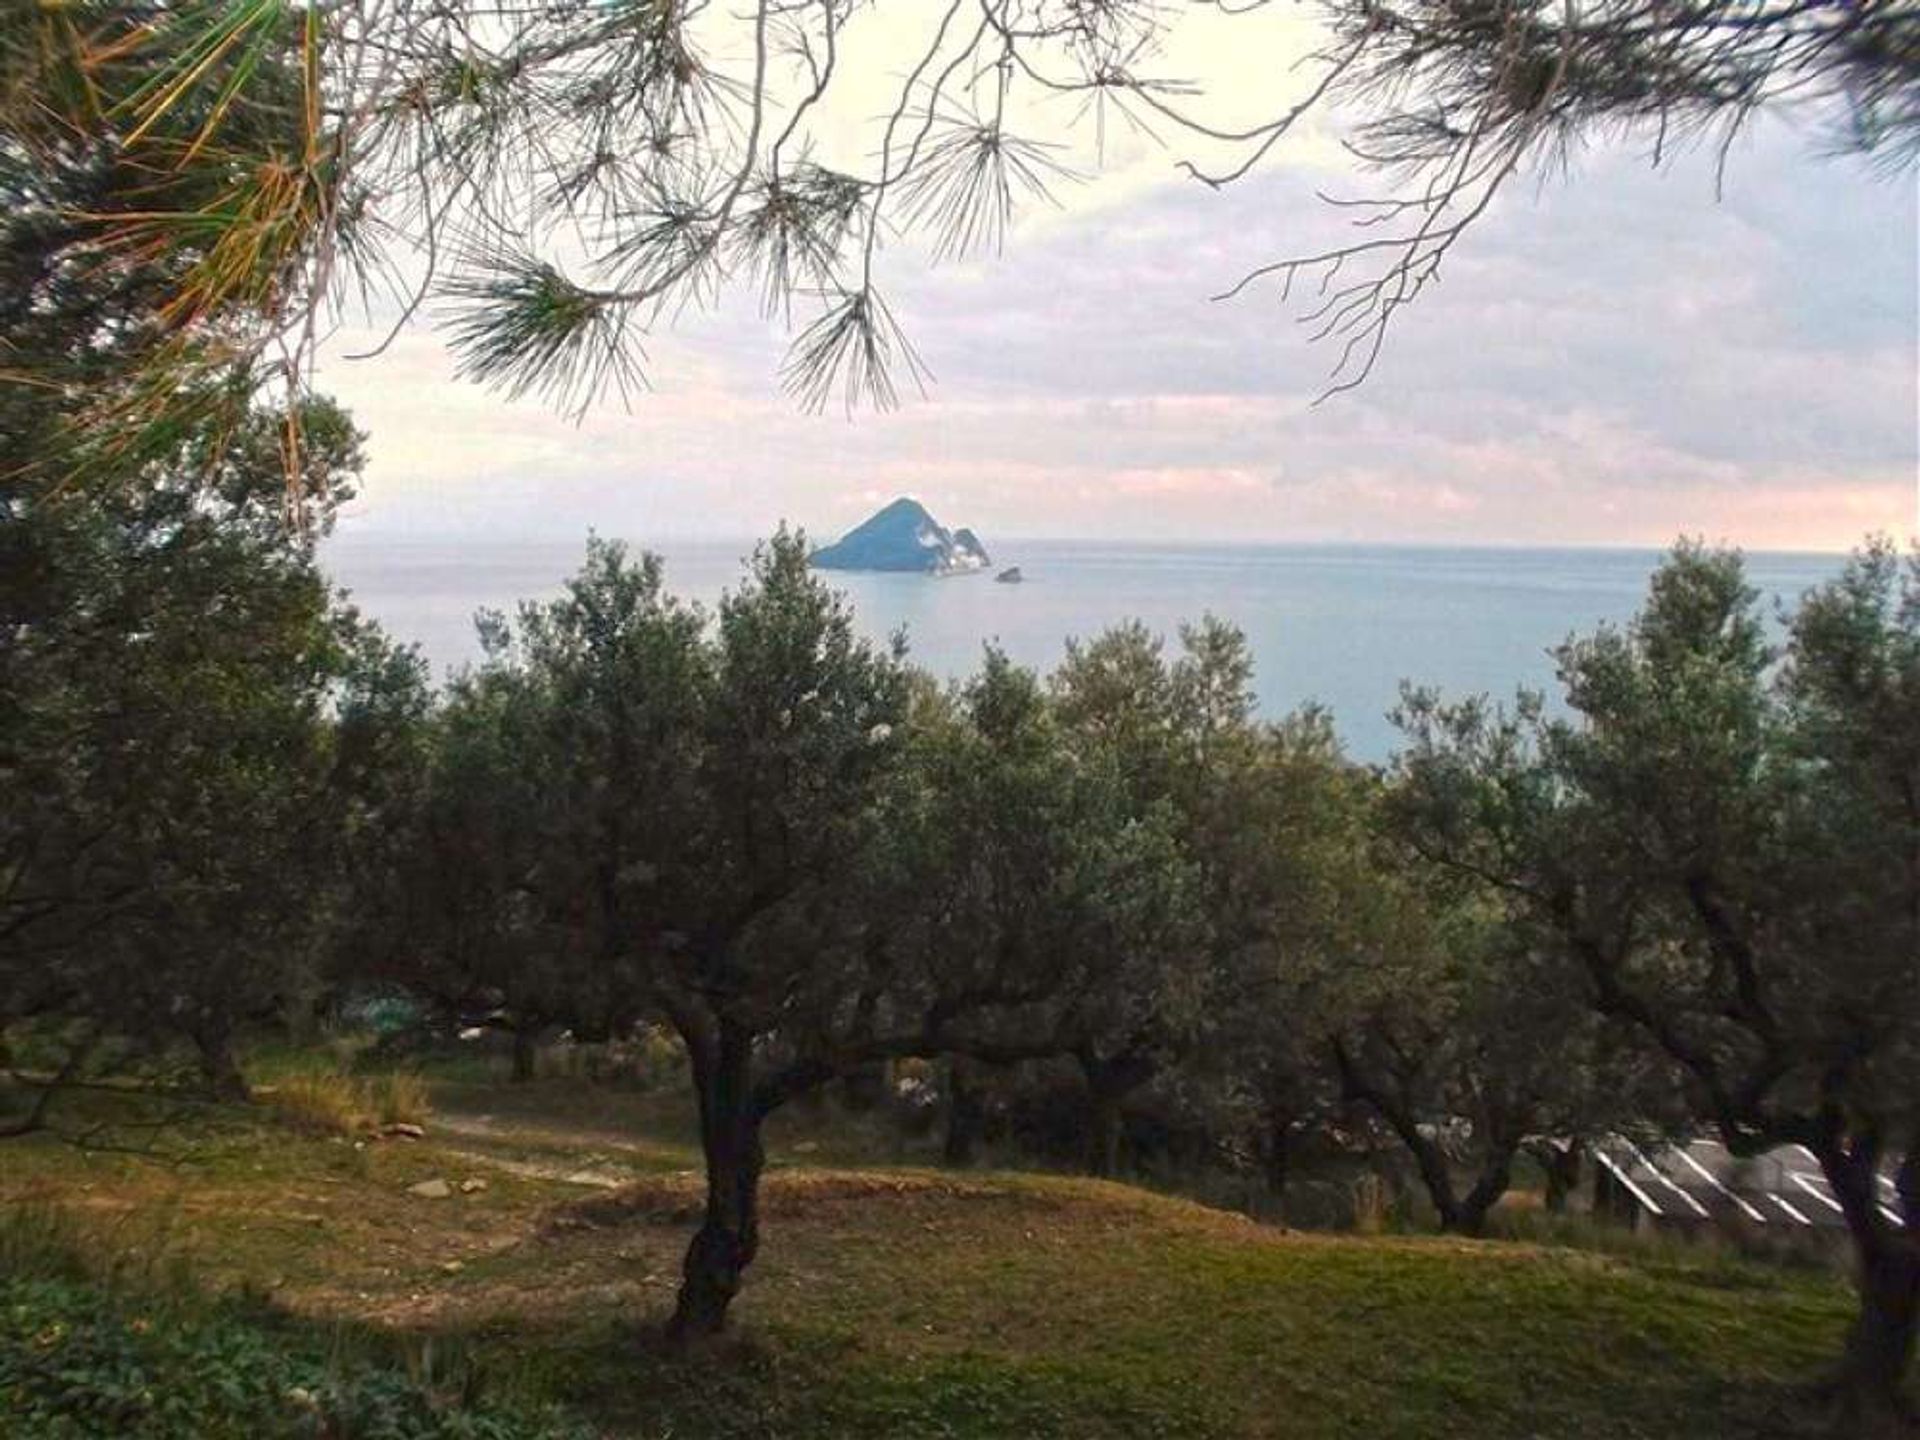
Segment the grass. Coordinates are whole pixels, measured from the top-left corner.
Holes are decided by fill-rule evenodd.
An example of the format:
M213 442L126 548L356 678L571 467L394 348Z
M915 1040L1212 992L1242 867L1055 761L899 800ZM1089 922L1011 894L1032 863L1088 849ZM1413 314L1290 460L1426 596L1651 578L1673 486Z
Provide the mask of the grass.
M315 1073L290 1076L269 1092L270 1103L294 1125L320 1134L348 1135L370 1123L360 1086L348 1077Z
M420 1076L406 1072L396 1071L378 1076L367 1082L372 1112L382 1126L400 1123L422 1124L432 1112L427 1084Z
M393 1072L372 1076L359 1076L327 1071L308 1071L287 1074L263 1096L295 1126L323 1135L344 1136L403 1123L421 1125L431 1113L427 1084L420 1076L405 1072Z
M561 1404L600 1435L629 1437L1300 1437L1475 1437L1763 1436L1825 1433L1798 1388L1837 1353L1851 1308L1844 1282L1827 1272L1669 1246L1599 1251L1526 1241L1290 1233L1128 1186L1064 1177L831 1164L831 1114L783 1116L771 1142L762 1254L735 1309L740 1333L712 1355L666 1356L651 1338L670 1301L701 1192L682 1112L660 1097L555 1081L508 1087L471 1079L439 1088L425 1141L354 1140L290 1130L259 1110L211 1112L163 1140L162 1158L84 1150L46 1138L9 1142L0 1171L0 1206L60 1209L86 1228L93 1257L166 1251L206 1290L262 1293L293 1325L360 1327L407 1345L455 1352L516 1405ZM449 1182L446 1198L421 1199L408 1188L433 1177Z
M111 1435L123 1440L209 1440L323 1436L341 1440L585 1440L590 1432L549 1405L483 1398L479 1374L460 1353L340 1325L318 1326L245 1292L222 1296L206 1294L183 1269L144 1257L90 1255L92 1237L67 1212L22 1205L0 1216L0 1427L21 1440L72 1440Z

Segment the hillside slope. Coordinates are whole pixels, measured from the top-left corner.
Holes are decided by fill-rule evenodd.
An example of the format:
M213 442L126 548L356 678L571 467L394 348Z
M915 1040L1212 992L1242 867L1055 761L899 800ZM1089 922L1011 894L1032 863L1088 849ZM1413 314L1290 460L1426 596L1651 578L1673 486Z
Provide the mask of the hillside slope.
M1292 1234L1121 1185L1054 1177L876 1169L829 1170L779 1162L770 1173L763 1253L739 1305L740 1338L695 1361L661 1356L646 1324L666 1312L700 1191L678 1142L581 1134L528 1118L523 1094L514 1117L441 1121L421 1143L301 1140L243 1117L193 1140L194 1159L166 1166L34 1140L9 1145L0 1200L58 1203L103 1226L104 1245L154 1247L160 1230L207 1285L244 1279L313 1324L353 1319L439 1346L459 1345L520 1400L561 1402L608 1436L742 1436L1649 1437L1815 1433L1796 1388L1836 1351L1850 1310L1837 1281L1702 1256L1618 1258L1513 1244ZM443 1178L450 1194L424 1199L408 1187Z

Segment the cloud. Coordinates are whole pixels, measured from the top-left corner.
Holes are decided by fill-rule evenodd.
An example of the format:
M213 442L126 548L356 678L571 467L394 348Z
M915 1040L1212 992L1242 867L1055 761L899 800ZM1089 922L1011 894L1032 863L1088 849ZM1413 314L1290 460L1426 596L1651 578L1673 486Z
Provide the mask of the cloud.
M373 470L349 526L364 534L498 532L571 538L588 528L660 538L760 534L784 516L832 532L903 490L984 534L1231 539L1661 544L1683 530L1768 548L1840 548L1870 529L1914 530L1920 439L1916 434L1916 189L1808 153L1800 137L1766 127L1734 157L1721 204L1705 157L1657 174L1626 149L1592 155L1570 181L1508 194L1448 262L1444 281L1406 314L1364 389L1314 407L1332 352L1312 346L1272 289L1223 304L1206 299L1250 267L1322 241L1341 220L1312 195L1329 180L1319 150L1220 193L1167 177L1168 157L1140 150L1115 182L1020 230L1004 258L935 269L904 248L882 258L889 299L938 379L928 395L887 416L802 416L774 383L785 338L738 299L649 343L654 390L576 424L458 382L436 337L410 331L379 361L328 364L322 377L372 431ZM343 333L342 354L372 337Z

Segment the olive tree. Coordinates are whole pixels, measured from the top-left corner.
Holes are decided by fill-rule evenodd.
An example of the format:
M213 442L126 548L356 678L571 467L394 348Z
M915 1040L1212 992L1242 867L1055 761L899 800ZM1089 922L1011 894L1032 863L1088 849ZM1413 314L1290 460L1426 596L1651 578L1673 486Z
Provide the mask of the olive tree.
M1016 963L1035 954L1052 916L1040 898L981 894L1012 857L964 846L994 827L1005 844L1056 805L1046 763L1029 751L1008 685L989 678L977 690L978 747L938 732L942 721L893 648L858 638L845 601L809 570L804 539L784 531L754 553L744 579L710 615L667 594L659 561L598 542L560 600L526 608L500 635L494 677L529 706L513 748L537 777L536 818L520 874L556 975L557 1019L612 1027L651 1017L671 1025L687 1049L708 1185L669 1333L684 1342L717 1332L758 1249L764 1123L788 1101L884 1060L964 1050L997 1060L1046 1051L1054 1043L977 1022L986 1011L1027 1004L1037 985ZM1025 868L1022 885L1054 884L1045 864ZM1003 768L980 774L955 758L990 759Z
M1182 1067L1209 1094L1263 1171L1272 1199L1285 1194L1298 1142L1332 1121L1341 1101L1325 1052L1330 983L1351 948L1343 942L1351 917L1366 910L1371 894L1364 860L1369 791L1365 772L1344 758L1328 712L1311 706L1272 724L1232 731L1232 744L1214 749L1208 763L1211 798L1195 836L1208 877L1217 982L1206 1042Z
M1203 1044L1224 991L1225 956L1243 938L1232 922L1233 865L1251 832L1237 826L1234 807L1251 799L1245 762L1252 739L1251 669L1242 635L1218 621L1183 629L1180 655L1169 664L1160 641L1137 622L1116 627L1085 643L1073 643L1049 682L1068 744L1083 764L1106 775L1115 812L1102 860L1116 872L1103 897L1111 902L1096 943L1107 962L1076 995L1069 1052L1082 1072L1091 1104L1089 1161L1096 1173L1110 1173L1118 1165L1122 1107L1129 1097Z
M1515 1162L1527 1147L1549 1162L1550 1189L1559 1172L1551 1163L1591 1137L1641 1127L1658 1107L1648 1081L1667 1079L1637 1059L1589 1004L1581 975L1552 933L1501 905L1499 896L1452 893L1446 877L1408 875L1391 860L1377 855L1370 897L1358 903L1373 914L1349 930L1324 1002L1334 1068L1344 1095L1375 1113L1407 1150L1443 1229L1476 1236L1512 1184Z
M68 1017L85 1036L156 1046L163 1037L184 1037L197 1048L208 1086L226 1097L245 1093L232 1048L238 1026L267 1017L312 982L325 942L342 819L332 720L367 644L364 625L337 606L303 539L285 521L271 414L255 416L239 432L196 437L213 455L183 454L122 491L11 495L1 538L0 618L8 637L0 652L6 699L0 710L0 958L8 1021ZM358 438L337 412L314 409L307 428L343 483L358 466Z
M1737 555L1681 545L1663 566L1636 621L1567 643L1559 659L1570 718L1554 719L1530 706L1520 722L1494 723L1479 706L1433 714L1406 761L1419 844L1434 859L1520 903L1579 962L1598 1010L1627 1023L1684 1075L1695 1112L1737 1155L1800 1144L1815 1156L1847 1223L1857 1261L1859 1308L1841 1377L1851 1423L1897 1431L1920 1305L1920 1176L1916 1098L1920 1096L1920 864L1920 706L1920 576L1887 545L1875 544L1799 604L1776 653Z
M565 869L552 814L562 753L551 743L548 698L542 681L493 654L478 668L455 676L429 725L422 780L404 854L397 857L398 907L376 910L376 925L392 932L385 946L392 962L375 972L403 981L451 1013L479 1015L511 1034L514 1079L531 1079L537 1038L547 1025L585 1009L579 949L564 924L567 897L553 872Z
M864 874L866 904L895 921L866 931L876 976L895 974L906 964L942 978L945 1005L965 1028L952 1036L947 1074L946 1158L954 1164L971 1160L981 1113L982 1065L1065 1055L1075 1035L1072 1012L1056 999L1083 987L1113 957L1090 942L1106 873L1097 856L1116 821L1107 777L1080 764L1036 675L990 646L977 673L943 692L923 685L909 715L905 762L883 800L880 822L888 839ZM880 990L869 983L859 1003L873 1016Z
M1172 663L1142 626L1124 626L1073 647L1046 687L995 652L929 728L928 810L945 818L922 831L896 822L893 831L933 837L908 888L928 903L926 933L942 943L941 973L976 975L1016 1005L968 1025L968 1055L981 1056L985 1037L1016 1059L1056 1055L1078 1068L1087 1103L1082 1155L1091 1170L1109 1174L1119 1166L1125 1104L1156 1084L1189 1109L1199 1103L1214 1126L1246 1109L1250 1056L1269 1059L1269 1043L1300 1015L1287 1004L1296 937L1313 911L1320 807L1327 802L1326 776L1342 774L1324 717L1307 715L1273 728L1253 723L1245 642L1229 627L1210 621L1188 630ZM965 1125L970 1068L960 1066L957 1121Z
M244 1086L232 1054L233 1028L311 989L334 909L350 781L333 726L376 666L377 636L332 596L311 551L360 473L362 438L339 407L314 396L280 404L230 359L231 333L180 295L213 244L206 227L176 243L100 248L100 226L214 205L224 173L217 164L147 168L156 157L59 118L63 86L86 84L77 72L28 95L20 44L90 18L63 7L13 7L0 22L6 143L0 146L0 639L0 950L7 1019L64 1016L75 1039L156 1047L184 1033L199 1048L209 1084L230 1095ZM285 131L285 65L261 65L221 121L234 143ZM154 131L155 146L212 111L201 93ZM138 380L161 356L171 368L160 390Z

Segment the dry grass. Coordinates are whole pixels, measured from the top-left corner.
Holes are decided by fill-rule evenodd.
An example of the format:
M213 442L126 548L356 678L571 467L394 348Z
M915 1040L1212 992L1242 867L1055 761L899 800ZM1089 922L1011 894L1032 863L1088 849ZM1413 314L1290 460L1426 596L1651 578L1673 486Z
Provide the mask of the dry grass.
M349 1076L317 1073L292 1076L263 1094L264 1098L292 1124L311 1133L326 1135L348 1135L370 1126L371 1118L367 1113L363 1088Z
M318 1135L349 1136L397 1124L422 1124L431 1111L426 1083L420 1077L403 1071L368 1077L357 1077L338 1073L316 1072L289 1076L277 1085L262 1091L262 1097L298 1128Z
M384 1126L402 1123L422 1125L431 1113L428 1086L421 1077L410 1072L396 1071L375 1077L366 1082L370 1105L379 1124Z
M1386 1185L1379 1175L1368 1173L1357 1178L1352 1184L1353 1202L1353 1229L1361 1235L1379 1235L1386 1229L1389 1216L1390 1201Z

